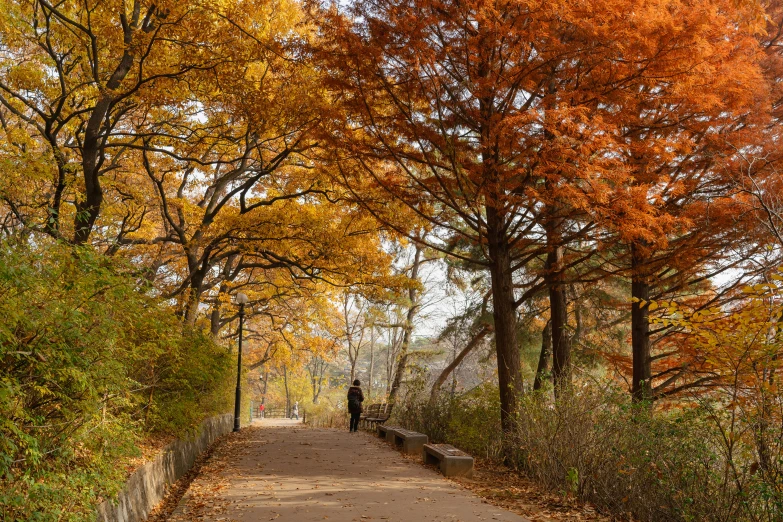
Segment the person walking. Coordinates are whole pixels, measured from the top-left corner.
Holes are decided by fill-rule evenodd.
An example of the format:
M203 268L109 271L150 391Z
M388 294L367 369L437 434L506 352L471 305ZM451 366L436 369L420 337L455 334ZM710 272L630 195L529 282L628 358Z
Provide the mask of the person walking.
M353 386L350 387L347 394L348 404L348 408L350 415L350 424L349 431L354 432L358 431L359 422L362 411L363 393L360 387L360 382L358 379L353 381Z
M292 409L292 414L291 416L297 420L299 420L298 405L298 401L295 401L295 402Z

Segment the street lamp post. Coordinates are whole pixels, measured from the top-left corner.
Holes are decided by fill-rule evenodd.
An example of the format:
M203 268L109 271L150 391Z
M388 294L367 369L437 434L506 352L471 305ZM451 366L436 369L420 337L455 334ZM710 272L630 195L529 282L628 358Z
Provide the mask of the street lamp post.
M239 325L238 348L237 379L235 397L234 427L232 431L236 432L240 431L240 414L241 392L241 380L242 358L243 325L245 312L244 307L248 302L248 297L243 293L236 293L236 302L239 306Z

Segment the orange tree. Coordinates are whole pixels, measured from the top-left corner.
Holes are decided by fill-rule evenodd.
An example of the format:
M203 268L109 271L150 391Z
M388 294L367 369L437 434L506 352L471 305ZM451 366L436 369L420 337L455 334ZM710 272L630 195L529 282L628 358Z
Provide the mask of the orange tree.
M490 272L503 430L511 430L522 385L516 329L516 308L531 295L516 293L517 276L534 259L589 235L591 221L605 218L614 201L615 187L625 185L633 173L624 155L627 145L622 134L624 105L668 87L685 89L691 76L723 74L721 70L695 67L700 63L720 64L732 54L733 44L741 46L746 33L727 22L737 8L730 2L651 2L642 7L623 0L609 2L427 1L378 1L353 3L346 16L334 9L319 12L322 36L317 54L335 101L327 135L334 145L342 179L377 217L406 232L382 206L390 199L401 202L430 222L434 232L429 246L483 267ZM562 294L564 264L555 256L550 261L550 295ZM562 382L568 382L568 346L552 347ZM460 242L480 248L481 256L465 256L447 246ZM686 12L705 14L703 23L679 23ZM558 323L552 337L564 338L564 310L557 310ZM684 61L676 75L671 70L673 59ZM551 299L550 306L565 307L564 299Z

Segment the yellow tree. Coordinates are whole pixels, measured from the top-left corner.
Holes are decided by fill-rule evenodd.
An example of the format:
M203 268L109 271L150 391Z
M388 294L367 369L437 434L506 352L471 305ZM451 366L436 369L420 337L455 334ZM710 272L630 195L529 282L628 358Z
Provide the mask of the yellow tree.
M783 362L783 331L780 326L783 309L781 302L783 276L779 270L765 276L764 281L742 289L730 305L701 308L678 302L649 301L641 304L661 313L652 321L656 326L675 327L678 333L666 339L668 349L677 353L677 364L682 371L672 373L670 385L677 391L679 397L707 403L718 401L718 408L710 408L712 418L720 430L731 466L725 470L728 480L744 480L741 469L749 467L763 479L773 483L780 478L780 459L783 449L779 426L783 420L783 397L779 384ZM740 450L742 446L755 448L750 456Z
M185 323L194 324L205 296L212 308L211 327L215 334L232 316L221 316L221 307L233 285L257 285L258 307L266 307L276 296L301 298L309 292L307 280L327 279L340 285L383 278L388 259L382 252L378 227L355 207L330 203L337 198L308 154L316 144L310 133L323 107L323 98L314 77L297 48L310 32L295 1L239 0L224 2L41 2L13 1L0 17L4 36L0 59L0 120L4 132L0 144L0 195L4 203L6 230L21 229L103 247L108 254L122 254L145 264L145 275L170 297L178 298Z
M211 307L211 329L215 335L234 315L221 312L231 290L240 287L254 299L252 309L271 307L272 302L312 295L315 281L327 281L335 285L368 284L384 286L390 260L381 247L382 231L359 206L348 203L310 156L317 145L312 133L324 108L325 99L312 70L301 57L300 45L310 33L295 2L259 3L231 3L217 14L237 35L231 61L194 74L185 108L176 115L150 110L147 123L126 137L123 143L138 160L151 191L157 196L145 226L116 238L115 244L126 248L125 256L145 255L159 272L159 281L167 296L179 298L184 321L193 326L205 299Z
M129 166L128 139L148 122L148 117L175 116L188 109L190 87L204 72L213 71L219 64L236 63L234 52L243 36L210 2L136 1L69 1L53 3L46 0L17 0L5 3L0 23L3 40L0 52L0 112L7 150L16 150L24 167L10 182L29 186L23 175L34 173L35 189L2 194L10 212L19 225L79 244L87 242L98 220L107 192ZM33 144L19 136L30 136Z

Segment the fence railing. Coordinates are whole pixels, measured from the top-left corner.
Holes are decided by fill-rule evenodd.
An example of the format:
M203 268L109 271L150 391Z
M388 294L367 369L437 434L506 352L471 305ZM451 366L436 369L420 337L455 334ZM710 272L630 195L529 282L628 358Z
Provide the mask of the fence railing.
M270 418L275 418L282 419L291 417L291 415L286 413L286 407L265 407L263 411L260 409L261 403L253 400L250 405L250 415L251 419ZM305 421L306 415L306 411L300 407L299 412L299 420Z
M286 413L285 408L271 408L264 410L263 415L264 418L285 418L287 417Z
M253 419L264 418L286 418L290 417L286 414L285 408L267 408L261 411L256 407L251 410L251 416ZM301 420L305 414L304 410L300 410L299 416Z

